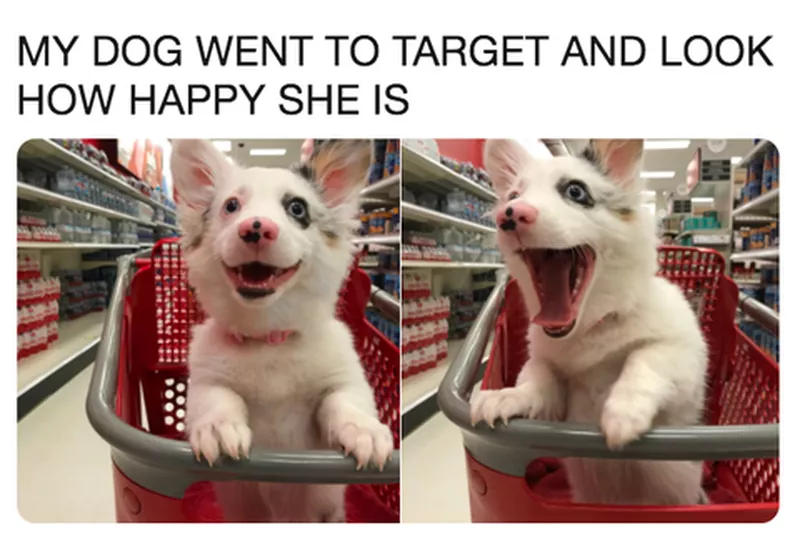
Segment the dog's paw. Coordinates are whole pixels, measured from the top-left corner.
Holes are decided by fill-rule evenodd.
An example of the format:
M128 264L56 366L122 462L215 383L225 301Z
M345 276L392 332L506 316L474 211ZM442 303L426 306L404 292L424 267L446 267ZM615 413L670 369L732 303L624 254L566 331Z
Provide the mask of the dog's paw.
M499 419L506 425L510 419L515 417L534 418L543 413L543 403L541 399L536 393L532 394L530 390L518 387L495 390L481 390L471 399L471 421L473 426L484 420L490 427L494 428L495 422Z
M333 444L341 447L346 455L351 455L357 460L357 469L361 469L371 462L382 471L394 448L393 436L391 430L376 419L366 415L360 415L341 421L330 429L330 439Z
M642 398L637 399L612 395L607 400L603 409L600 426L609 449L616 451L638 439L650 429L653 421L654 411L646 400Z
M236 460L249 455L252 439L251 429L245 424L225 421L199 424L189 430L189 441L192 449L198 461L204 458L212 467L222 453Z

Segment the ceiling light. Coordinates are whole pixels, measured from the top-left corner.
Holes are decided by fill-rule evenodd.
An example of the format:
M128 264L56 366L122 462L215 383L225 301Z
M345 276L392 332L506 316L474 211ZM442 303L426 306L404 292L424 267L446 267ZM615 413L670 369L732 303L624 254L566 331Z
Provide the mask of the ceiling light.
M640 178L651 179L667 179L672 178L676 175L674 171L644 171L640 173Z
M529 154L536 158L549 159L553 157L553 155L544 143L539 139L519 139L518 142L527 150Z
M741 162L742 158L741 156L733 156L735 157L731 157L730 161L732 165L737 165Z
M215 140L211 142L218 150L224 153L226 152L230 152L232 146L231 141L225 140Z
M684 149L688 148L691 143L691 140L644 140L644 150L667 150Z
M249 153L252 156L282 156L286 154L287 150L282 148L264 148L258 149L251 149Z
M643 196L654 196L656 195L656 191L652 190L645 190L640 193Z
M714 198L710 197L695 197L690 200L694 203L712 203L714 202Z

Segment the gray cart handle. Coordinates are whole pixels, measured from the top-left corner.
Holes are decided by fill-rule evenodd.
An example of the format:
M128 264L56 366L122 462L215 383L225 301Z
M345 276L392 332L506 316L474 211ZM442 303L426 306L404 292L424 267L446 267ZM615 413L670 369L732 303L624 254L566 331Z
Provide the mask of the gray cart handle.
M505 448L507 454L509 449L546 451L561 455L585 457L666 460L720 460L740 458L769 458L778 456L779 424L672 427L661 427L652 430L640 439L618 452L609 451L597 426L571 423L554 423L523 419L512 419L507 427L500 424L493 429L481 421L476 427L471 426L469 397L478 375L479 367L503 300L506 278L504 273L471 328L460 352L449 367L439 388L438 401L442 412L464 432L465 442L484 451L491 449Z
M278 451L254 449L249 459L238 461L223 457L212 467L197 461L188 443L156 436L132 427L117 416L115 408L124 303L134 272L134 263L137 258L147 257L147 251L118 258L118 274L105 322L86 403L88 417L95 430L110 444L119 465L126 464L135 469L161 469L168 472L190 474L197 480L226 480L237 479L307 483L378 484L399 482L399 453L396 449L382 472L373 466L357 472L355 459L333 451Z

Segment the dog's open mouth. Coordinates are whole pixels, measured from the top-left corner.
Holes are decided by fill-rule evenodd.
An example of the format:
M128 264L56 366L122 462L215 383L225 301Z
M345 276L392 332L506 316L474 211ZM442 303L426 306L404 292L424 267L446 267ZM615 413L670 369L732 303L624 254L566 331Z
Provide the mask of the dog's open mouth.
M525 249L517 251L527 265L542 308L532 321L542 327L547 335L553 338L560 338L569 334L576 324L581 302L592 278L596 259L594 251L588 245L567 249Z
M256 299L271 295L281 286L287 282L296 273L300 266L300 262L289 268L281 268L258 262L251 262L234 267L225 266L226 271L238 293L245 299Z

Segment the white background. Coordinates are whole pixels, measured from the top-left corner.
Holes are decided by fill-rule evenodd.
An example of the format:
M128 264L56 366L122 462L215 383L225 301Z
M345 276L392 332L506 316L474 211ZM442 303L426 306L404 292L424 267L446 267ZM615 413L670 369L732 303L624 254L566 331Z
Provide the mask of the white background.
M792 208L798 171L797 86L792 79L797 70L798 35L792 1L685 1L681 0L550 2L518 1L407 1L199 2L141 1L120 3L82 0L77 2L14 2L2 16L2 141L0 148L7 192L0 195L3 296L5 302L7 354L3 377L6 396L0 407L9 438L15 421L12 396L15 366L11 358L13 337L15 196L12 192L17 147L28 137L130 137L297 138L342 136L375 137L529 137L770 138L781 150L784 228L797 227L797 214ZM248 116L243 105L219 117L203 111L193 116L131 117L121 100L111 116L16 117L19 82L31 87L38 83L118 83L121 98L128 84L266 83L273 93L282 83L404 83L410 89L411 110L403 117L371 117L369 104L358 117L280 116L274 103L259 116ZM391 34L465 34L548 34L539 68L401 68ZM195 34L316 35L304 68L201 68L194 47ZM766 48L775 67L705 67L661 68L659 45L663 34L677 51L686 37L699 32L711 38L727 35L775 35ZM91 67L91 36L98 33L122 37L138 32L153 38L164 33L177 35L183 43L183 67ZM647 41L649 55L643 65L631 68L558 66L565 43L572 36L636 34ZM81 35L70 67L18 68L18 35L31 37L44 34ZM769 526L785 528L797 514L797 410L788 407L782 411L781 514ZM322 41L322 35L368 33L380 39L382 58L374 67L332 67L331 45ZM782 335L783 406L797 405L797 338L789 327ZM16 512L15 475L2 480L1 515L18 528L24 525ZM783 280L783 323L799 323L794 299L798 286L790 275ZM783 233L783 265L793 265L797 238L786 228ZM6 461L13 462L15 439L7 438L4 445ZM81 457L64 457L65 461L81 461ZM729 530L731 526L703 526Z

